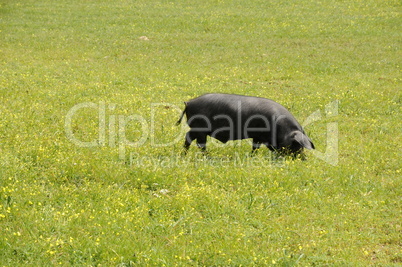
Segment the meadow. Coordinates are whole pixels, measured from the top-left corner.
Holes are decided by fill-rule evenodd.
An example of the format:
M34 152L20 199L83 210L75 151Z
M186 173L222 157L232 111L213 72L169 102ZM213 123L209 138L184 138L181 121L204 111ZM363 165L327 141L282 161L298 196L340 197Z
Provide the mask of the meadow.
M96 1L0 0L0 266L9 266L356 266L401 266L402 260L401 101L401 2L396 0L319 0L278 1L264 0L236 1L210 0L191 1L139 0ZM306 151L307 160L283 158L263 148L252 158L249 154L251 147L249 140L230 142L224 145L208 139L208 156L201 155L194 144L186 157L181 154L186 125L175 126L186 101L207 92L233 93L271 98L288 108L303 125L316 147L316 151Z

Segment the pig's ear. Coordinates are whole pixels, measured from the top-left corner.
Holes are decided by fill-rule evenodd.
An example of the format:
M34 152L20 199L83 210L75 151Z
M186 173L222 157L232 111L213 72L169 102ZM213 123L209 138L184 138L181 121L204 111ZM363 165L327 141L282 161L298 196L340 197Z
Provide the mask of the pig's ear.
M294 137L294 140L299 143L299 144L307 149L315 149L314 145L310 139L303 133L301 131L297 131Z

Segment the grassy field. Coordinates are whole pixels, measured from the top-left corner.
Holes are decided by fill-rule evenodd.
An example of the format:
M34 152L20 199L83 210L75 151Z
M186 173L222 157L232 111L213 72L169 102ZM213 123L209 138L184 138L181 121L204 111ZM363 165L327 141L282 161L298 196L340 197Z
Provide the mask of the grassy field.
M294 266L398 266L402 265L401 100L401 2L397 0L337 1L272 1L262 0L240 1L203 0L197 1L100 1L0 0L0 266L90 265L95 266ZM255 157L248 157L251 147L249 140L230 142L224 146L209 139L209 156L204 158L193 144L186 158L181 155L186 125L175 126L184 102L206 92L236 93L271 98L286 106L304 126L317 147L316 152L306 152L307 161L283 159L262 148Z

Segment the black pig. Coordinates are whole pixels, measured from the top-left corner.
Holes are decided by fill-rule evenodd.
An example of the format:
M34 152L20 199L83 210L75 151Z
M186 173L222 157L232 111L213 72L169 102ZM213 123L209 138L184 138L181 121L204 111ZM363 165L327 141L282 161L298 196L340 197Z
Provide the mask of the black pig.
M186 152L194 139L196 139L198 145L204 152L206 148L206 141L208 135L224 143L230 140L235 140L251 138L253 143L252 152L259 148L261 144L265 145L271 150L275 151L283 149L295 155L301 152L303 148L314 149L314 145L295 118L288 110L278 103L272 100L260 97L245 96L232 94L222 94L213 93L200 96L185 103L185 108L177 122L179 126L185 113L187 117L187 122L190 128L186 135L184 146Z

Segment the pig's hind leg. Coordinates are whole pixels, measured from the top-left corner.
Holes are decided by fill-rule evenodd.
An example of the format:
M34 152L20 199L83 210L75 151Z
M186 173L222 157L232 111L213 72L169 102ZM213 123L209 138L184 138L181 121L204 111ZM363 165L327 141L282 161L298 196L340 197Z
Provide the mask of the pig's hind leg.
M254 139L253 138L252 149L251 154L253 154L257 151L256 150L260 148L261 144L261 142Z
M203 152L206 151L206 146L207 134L202 132L197 132L190 130L186 135L184 145L184 149L185 149L184 153L188 153L187 152L192 142L196 139L197 143L197 145Z
M199 134L198 132L197 141L197 145L201 150L203 152L207 151L206 150L206 144L207 138L207 134L200 132Z

